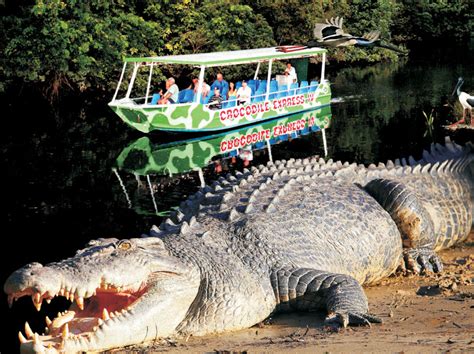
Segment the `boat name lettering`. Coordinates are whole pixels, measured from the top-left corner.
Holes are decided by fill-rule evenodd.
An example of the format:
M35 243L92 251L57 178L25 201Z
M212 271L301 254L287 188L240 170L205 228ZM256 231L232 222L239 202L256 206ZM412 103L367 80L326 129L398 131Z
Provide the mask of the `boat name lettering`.
M266 130L261 130L257 132L241 135L237 137L222 141L220 145L220 151L223 152L243 147L263 140L270 139L271 135L270 129L264 129Z
M277 109L282 108L294 106L304 104L304 95L297 95L299 96L294 96L285 98L277 99L272 102L273 104L273 109Z
M222 122L223 121L237 119L247 116L253 115L270 111L293 106L301 105L305 103L305 99L304 95L299 95L295 96L289 97L284 98L276 99L272 101L267 101L259 103L255 103L250 105L231 108L225 109L219 112L219 117Z
M231 120L243 117L247 115L252 115L254 114L266 112L270 110L270 101L265 102L257 103L245 106L236 107L234 108L230 108L223 110L219 113L220 120L223 121L227 120Z
M296 131L303 130L306 126L311 127L316 124L316 120L314 116L310 116L308 119L304 118L291 122L274 126L272 130L268 129L263 129L253 133L249 133L225 140L220 143L220 152L228 152L228 151L244 147L264 140L268 140L274 137L291 133Z
M295 131L302 130L305 128L306 124L306 119L301 119L296 121L288 123L289 124L275 126L273 129L273 136L277 137L278 136L290 133Z

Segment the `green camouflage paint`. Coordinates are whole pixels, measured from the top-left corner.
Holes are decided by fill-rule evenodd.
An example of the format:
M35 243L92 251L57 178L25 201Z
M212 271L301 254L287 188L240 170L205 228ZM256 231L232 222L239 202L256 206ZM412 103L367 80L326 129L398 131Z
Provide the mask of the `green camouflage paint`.
M319 84L314 92L289 96L261 102L256 102L246 105L218 110L211 110L205 105L199 103L179 104L172 104L164 106L138 105L131 100L120 100L112 102L109 105L122 120L134 128L142 132L147 133L153 130L176 131L216 131L235 128L245 125L258 123L259 121L308 110L330 104L331 94L329 82L325 81ZM227 119L229 115L229 109L234 113L233 119Z

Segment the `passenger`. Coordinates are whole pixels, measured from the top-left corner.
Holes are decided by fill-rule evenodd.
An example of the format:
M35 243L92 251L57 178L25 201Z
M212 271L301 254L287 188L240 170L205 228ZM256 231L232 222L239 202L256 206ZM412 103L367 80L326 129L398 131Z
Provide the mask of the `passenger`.
M221 162L220 160L216 160L214 163L215 172L217 173L221 173L222 171L222 167Z
M211 90L212 90L217 87L221 91L219 92L224 93L228 92L229 88L229 85L227 81L223 79L223 75L222 73L218 73L217 75L217 79L215 80L211 86Z
M286 70L285 68L284 74L288 76L288 84L297 82L297 76L295 68L293 67L292 66L290 62L288 62L287 65Z
M245 167L247 167L253 159L253 155L252 146L250 145L248 145L240 149L239 150L239 157L242 159L244 168Z
M167 90L162 99L160 99L159 104L177 103L178 102L179 90L178 86L175 83L175 79L171 77L166 80L166 88Z
M242 86L237 90L237 101L238 105L241 105L250 103L250 99L252 94L252 88L248 87L247 83L244 79L242 82Z
M230 82L229 85L229 90L227 94L227 99L230 100L237 97L237 89L236 91L234 82Z
M223 98L220 94L220 91L218 87L215 87L214 90L214 95L211 97L210 97L208 105L209 109L214 110L220 109L222 108L222 104Z
M210 89L210 87L204 80L202 88L202 99L203 99L209 95ZM198 90L199 84L199 80L197 79L193 79L194 87L194 93L196 94Z

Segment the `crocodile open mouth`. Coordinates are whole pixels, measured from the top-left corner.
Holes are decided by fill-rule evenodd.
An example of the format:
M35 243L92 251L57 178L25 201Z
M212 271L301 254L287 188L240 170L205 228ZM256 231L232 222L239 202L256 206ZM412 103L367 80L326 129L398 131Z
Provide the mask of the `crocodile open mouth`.
M123 316L127 316L134 306L146 292L147 288L143 284L134 288L127 288L102 282L95 290L81 296L65 288L53 293L49 291L41 293L32 288L25 289L20 292L9 294L8 299L10 305L18 298L25 296L31 296L35 307L39 312L44 299L48 304L53 298L62 296L73 302L69 309L59 314L53 319L45 318L46 324L45 332L41 335L32 331L28 323L25 323L25 335L20 331L18 335L21 344L26 346L41 345L46 348L60 350L65 347L66 341L72 341L83 344L88 347L87 342L93 341L96 336L107 327L109 321L117 321Z

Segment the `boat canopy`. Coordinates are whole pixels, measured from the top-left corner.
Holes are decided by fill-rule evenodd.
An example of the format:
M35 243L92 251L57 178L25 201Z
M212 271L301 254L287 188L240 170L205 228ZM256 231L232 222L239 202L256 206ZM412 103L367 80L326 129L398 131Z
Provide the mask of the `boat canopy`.
M276 59L289 59L307 57L316 55L326 53L326 49L316 47L287 53L278 51L276 47L264 48L243 50L193 54L152 57L135 57L125 58L125 62L144 62L151 63L176 64L211 67L216 66L232 65L254 63Z

